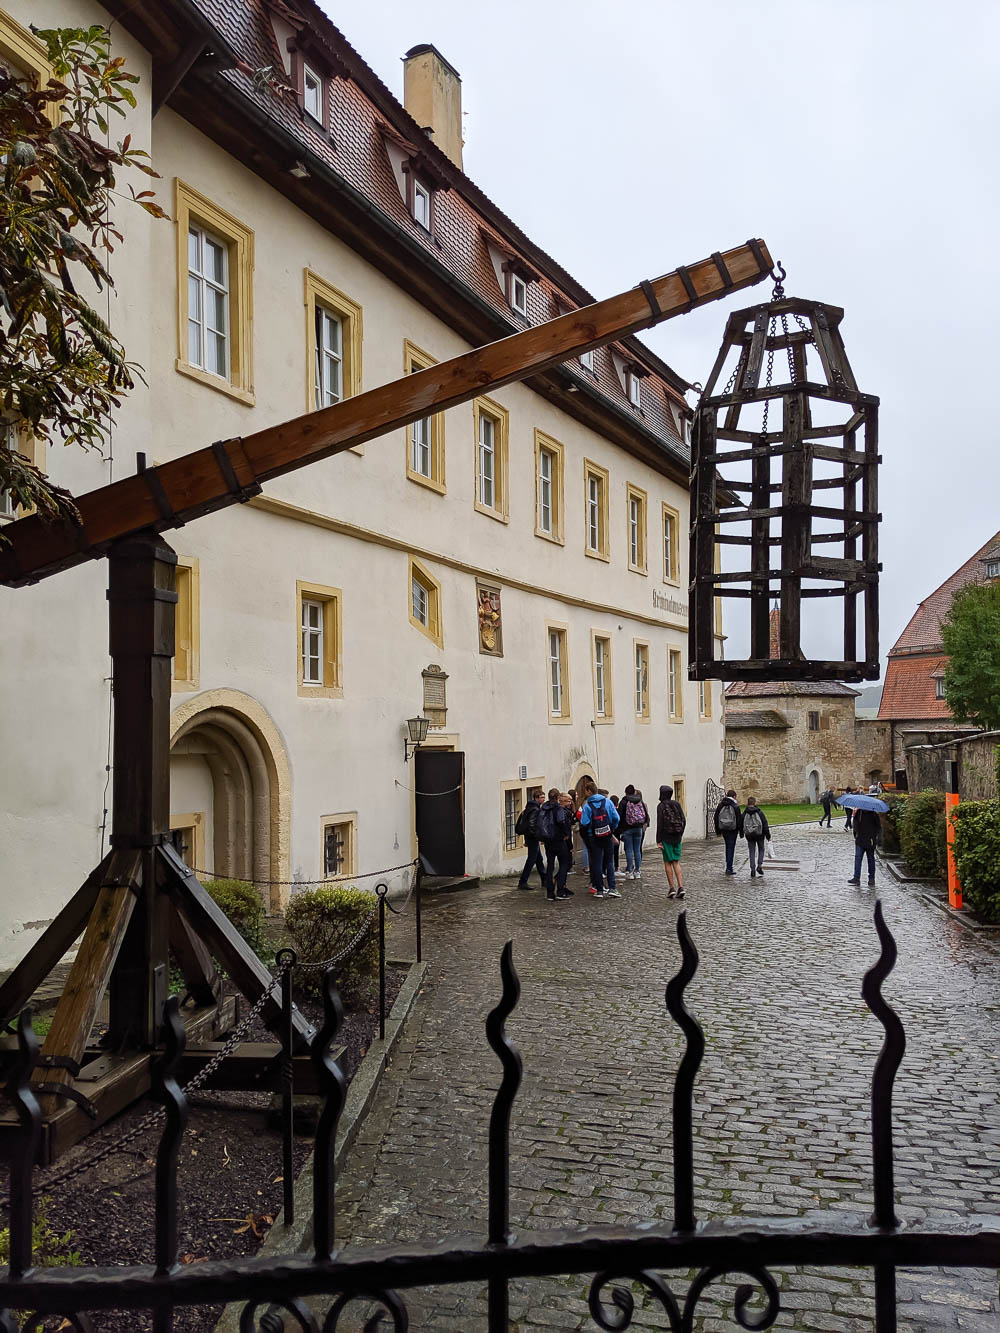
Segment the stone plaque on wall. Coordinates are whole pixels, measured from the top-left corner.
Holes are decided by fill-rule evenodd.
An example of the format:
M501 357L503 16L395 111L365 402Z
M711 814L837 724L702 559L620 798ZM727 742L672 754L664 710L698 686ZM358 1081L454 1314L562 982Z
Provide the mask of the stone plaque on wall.
M423 689L423 715L427 717L431 727L445 727L447 711L446 698L446 683L448 676L438 664L431 664L422 671Z
M501 593L500 586L477 580L477 602L479 645L479 651L484 654L503 657L502 634Z

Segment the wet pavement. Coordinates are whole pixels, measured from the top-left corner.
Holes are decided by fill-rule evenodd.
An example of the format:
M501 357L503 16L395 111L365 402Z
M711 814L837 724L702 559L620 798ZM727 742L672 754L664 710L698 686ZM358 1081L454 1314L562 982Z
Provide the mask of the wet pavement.
M721 841L685 848L688 924L702 961L685 999L706 1033L706 1051L695 1089L695 1206L699 1218L791 1216L821 1208L868 1215L872 1207L869 1089L883 1029L860 1001L861 976L879 954L871 913L877 895L899 946L899 960L884 989L907 1029L907 1048L895 1091L896 1188L900 1217L910 1224L1000 1212L1000 947L968 931L879 868L877 890L849 886L854 846L842 829L776 828L779 854L800 858L801 868L750 880L745 860L734 878L724 878ZM664 984L678 968L677 903L669 900L655 845L640 883L621 882L622 900L591 900L582 875L570 876L576 896L562 904L499 880L429 905L423 917L427 984L338 1189L338 1238L347 1245L486 1233L486 1135L499 1066L484 1038L484 1018L500 996L499 954L509 938L523 993L507 1029L524 1057L524 1080L511 1117L511 1224L520 1234L550 1227L670 1220L672 1211L671 1092L682 1040L664 1007ZM996 1271L935 1270L898 1274L900 1330L1000 1330ZM774 1327L831 1333L874 1328L873 1282L868 1271L840 1267L776 1272L783 1307ZM587 1278L560 1278L511 1284L512 1329L596 1329L587 1311ZM470 1285L407 1294L411 1328L475 1331L486 1329L484 1288ZM734 1329L732 1288L719 1283L701 1301L697 1329ZM637 1290L633 1329L666 1328L665 1315ZM674 1273L667 1278L682 1299L690 1278Z

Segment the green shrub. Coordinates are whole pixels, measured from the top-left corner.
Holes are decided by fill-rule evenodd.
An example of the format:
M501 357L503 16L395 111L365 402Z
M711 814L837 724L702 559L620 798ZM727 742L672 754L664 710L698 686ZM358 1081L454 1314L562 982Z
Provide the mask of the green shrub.
M886 794L884 799L889 806L889 811L882 817L883 835L882 847L886 853L897 854L901 852L900 831L901 822L904 817L907 797L902 794Z
M940 877L946 872L946 834L943 792L930 790L911 794L907 797L900 825L900 841L902 853L912 874L917 876Z
M260 895L251 883L236 879L216 879L206 882L205 887L219 908L223 911L245 940L259 957L263 951L264 908Z
M1000 922L1000 799L960 802L954 813L956 867L965 902L987 920Z
M81 1266L81 1258L79 1252L70 1248L76 1237L71 1230L60 1236L49 1224L47 1216L48 1198L42 1198L37 1205L32 1230L33 1261L36 1266L51 1267ZM0 1265L8 1266L10 1262L10 1236L9 1227L3 1227L0 1231Z
M285 911L285 922L299 961L305 963L319 962L339 954L355 936L372 910L377 907L377 894L351 887L321 887L296 894ZM366 934L335 972L338 987L349 996L365 992L378 973L378 924L376 916ZM322 971L296 973L296 985L311 993L320 993L323 977Z

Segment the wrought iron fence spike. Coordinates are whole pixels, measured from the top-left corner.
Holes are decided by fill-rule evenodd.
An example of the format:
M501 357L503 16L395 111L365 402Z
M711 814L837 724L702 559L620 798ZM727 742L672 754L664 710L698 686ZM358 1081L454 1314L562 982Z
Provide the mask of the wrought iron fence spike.
M155 1261L157 1274L167 1274L177 1262L177 1173L179 1149L188 1117L188 1101L177 1080L176 1072L186 1045L186 1030L179 1013L179 996L172 995L166 1003L163 1026L164 1048L162 1056L154 1062L151 1073L152 1094L164 1109L165 1120L157 1151L155 1174ZM154 1333L164 1333L172 1327L172 1311L158 1307L154 1312Z
M317 1262L328 1261L332 1255L335 1237L335 1153L337 1128L346 1101L347 1085L342 1071L330 1053L330 1046L340 1029L344 1018L344 1009L335 983L333 968L325 971L323 987L324 1021L311 1046L311 1056L316 1069L323 1106L318 1120L315 1139L313 1179L313 1211L314 1257Z
M485 1026L488 1043L501 1062L503 1074L491 1111L488 1147L488 1238L491 1245L504 1246L509 1243L509 1138L511 1110L522 1080L523 1063L519 1052L506 1034L505 1021L516 1008L522 990L512 957L512 941L508 940L502 951L500 962L502 992L500 1001L487 1017ZM488 1333L504 1333L508 1326L508 1291L506 1278L491 1278L488 1285Z
M17 1028L18 1054L7 1085L7 1093L16 1111L21 1131L16 1149L11 1158L10 1175L11 1196L10 1213L10 1276L18 1279L33 1266L33 1173L41 1132L41 1110L37 1099L30 1086L33 1072L39 1057L39 1044L33 1029L31 1007L26 1007L19 1016Z
M699 955L689 935L685 911L678 916L677 932L682 958L681 968L668 982L665 995L667 1011L684 1033L686 1041L685 1050L675 1078L673 1107L674 1228L681 1231L693 1231L695 1224L693 1193L693 1092L695 1079L704 1054L705 1043L703 1029L685 1006L683 993L698 969Z

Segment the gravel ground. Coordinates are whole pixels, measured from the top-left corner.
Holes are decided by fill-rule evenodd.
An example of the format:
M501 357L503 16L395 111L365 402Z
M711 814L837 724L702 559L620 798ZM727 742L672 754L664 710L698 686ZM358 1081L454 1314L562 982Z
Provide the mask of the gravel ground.
M194 1093L180 1155L178 1178L180 1252L182 1263L250 1255L258 1250L282 1204L281 1130L268 1127L268 1095L259 1093ZM153 1262L153 1183L157 1133L153 1129L112 1156L47 1193L44 1172L36 1173L36 1193L53 1230L73 1233L70 1248L78 1251L83 1265L127 1265ZM378 1030L377 990L367 1005L347 1014L338 1042L345 1046L344 1069L350 1079ZM145 1100L97 1131L60 1160L56 1169L85 1158L121 1135L151 1108ZM151 1327L148 1317L134 1313L99 1313L91 1316L95 1333L138 1333ZM221 1315L222 1307L195 1307L175 1312L175 1333L207 1333ZM294 1151L295 1173L299 1172L312 1148L312 1136L296 1136ZM391 1006L406 975L405 970L387 970L387 1005ZM304 1000L298 1005L313 1023L320 1018L319 1006ZM248 1034L250 1040L267 1039L264 1028Z

